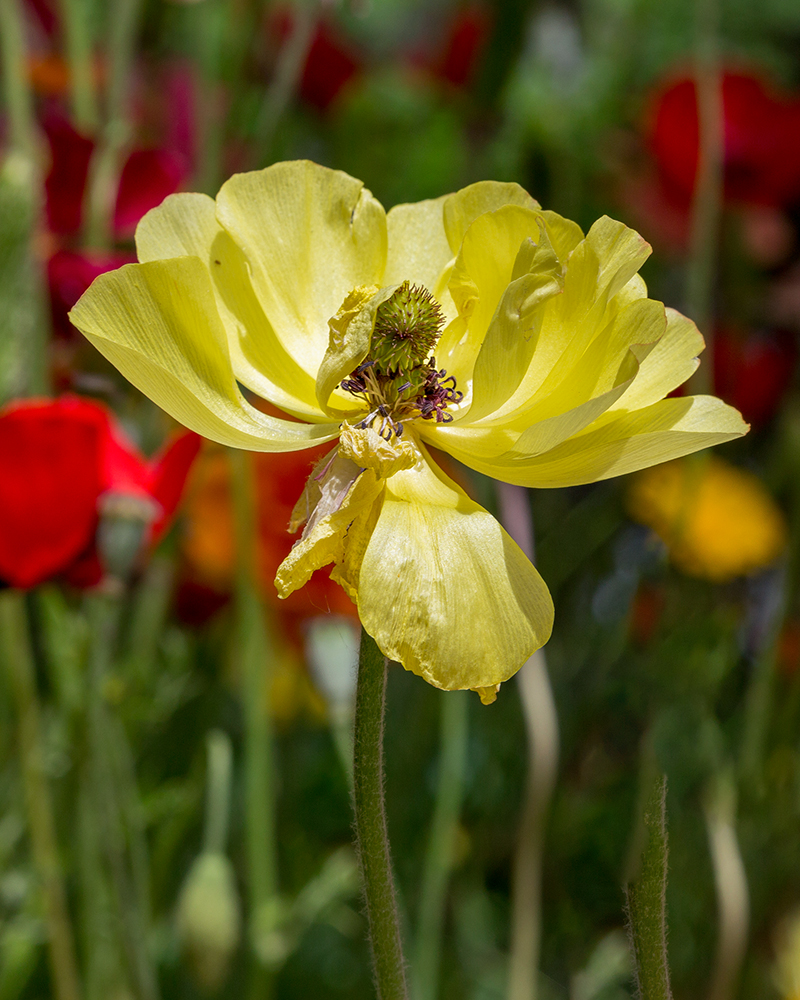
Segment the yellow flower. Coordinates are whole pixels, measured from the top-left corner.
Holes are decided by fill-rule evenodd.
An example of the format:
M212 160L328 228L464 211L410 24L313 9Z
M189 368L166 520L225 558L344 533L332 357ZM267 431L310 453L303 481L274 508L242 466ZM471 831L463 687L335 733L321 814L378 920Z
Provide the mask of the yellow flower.
M780 555L786 545L786 525L782 514L757 477L714 457L706 457L698 461L675 461L640 473L633 479L628 497L629 511L634 519L652 528L667 545L672 562L687 574L717 582L724 582L765 567Z
M341 437L341 444L316 468L294 513L293 526L306 525L301 539L277 575L281 594L300 587L315 569L334 562L334 576L356 600L362 624L384 653L442 689L476 689L487 702L551 634L552 598L539 575L501 526L430 460L429 444L488 476L528 486L567 486L616 476L739 436L747 430L738 413L712 397L663 399L693 372L704 342L691 322L649 298L637 271L651 250L640 235L605 217L585 237L576 224L544 210L517 184L482 182L441 198L393 208L389 213L353 177L306 162L293 162L230 178L214 200L201 194L175 194L142 219L137 231L138 263L99 277L71 313L72 321L133 383L184 424L225 445L264 451L298 450ZM240 384L288 414L280 420L247 403Z

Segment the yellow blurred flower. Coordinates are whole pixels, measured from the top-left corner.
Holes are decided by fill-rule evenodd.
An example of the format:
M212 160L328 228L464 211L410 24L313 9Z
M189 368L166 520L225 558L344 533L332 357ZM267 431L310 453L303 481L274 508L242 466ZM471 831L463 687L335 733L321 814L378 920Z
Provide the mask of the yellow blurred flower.
M198 194L175 194L142 219L136 234L139 263L99 277L71 313L71 320L131 381L182 422L219 443L259 451L294 451L341 439L315 468L291 520L304 534L277 573L278 592L286 597L325 564L357 604L361 622L383 653L442 689L475 688L487 702L551 634L553 602L538 573L493 517L465 494L431 459L430 445L489 476L528 486L551 487L593 482L664 461L746 433L740 414L713 397L663 398L692 374L704 342L690 321L650 299L637 272L651 250L639 234L605 217L585 235L576 224L545 210L517 184L482 182L441 198L384 210L358 179L307 162L293 162L230 178L214 200ZM289 419L266 415L245 400L240 384L281 409Z
M782 513L757 477L714 456L705 456L698 460L675 461L646 470L633 478L628 495L628 510L635 520L653 529L667 545L672 562L686 574L721 583L761 569L774 561L786 547L787 528Z

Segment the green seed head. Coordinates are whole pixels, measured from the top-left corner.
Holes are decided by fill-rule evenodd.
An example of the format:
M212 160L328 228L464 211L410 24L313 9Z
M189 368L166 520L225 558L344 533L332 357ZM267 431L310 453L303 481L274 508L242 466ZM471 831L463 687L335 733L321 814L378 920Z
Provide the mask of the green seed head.
M416 366L428 359L440 335L444 322L444 317L438 303L427 289L405 281L386 302L378 308L372 338L370 356L384 369L409 373Z

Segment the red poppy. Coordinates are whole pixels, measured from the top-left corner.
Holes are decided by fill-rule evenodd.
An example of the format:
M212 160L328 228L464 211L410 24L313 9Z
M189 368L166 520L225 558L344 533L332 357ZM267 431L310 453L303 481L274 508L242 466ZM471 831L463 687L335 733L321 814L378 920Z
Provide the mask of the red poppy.
M722 79L725 196L732 201L754 204L781 205L791 204L800 197L800 96L780 93L758 76L742 72L726 71ZM648 140L667 192L677 205L686 205L692 198L698 161L698 117L695 80L687 77L672 82L656 95L651 108Z
M472 4L460 9L450 23L444 47L432 66L434 75L458 88L467 87L473 79L489 34L490 20L487 9L481 5Z
M151 545L164 534L176 510L188 473L202 440L192 432L180 432L151 460L145 460L129 441L109 411L98 403L67 395L56 401L29 400L13 403L0 411L0 580L19 589L33 587L56 575L72 573L73 582L86 586L98 583L103 573L93 550L100 499L110 494L137 496L155 503L157 514L148 532Z
M45 183L47 221L51 232L63 236L76 234L81 226L83 205L90 163L95 144L92 139L80 134L60 115L50 115L43 126L51 147L51 165ZM114 233L117 239L127 239L131 237L140 218L180 187L188 172L188 166L183 156L170 148L134 150L129 156L122 170L114 211Z
M755 425L763 424L776 413L792 380L797 358L796 338L789 332L782 330L769 330L753 332L745 335L730 329L720 329L715 333L713 362L715 393L741 411L746 420Z

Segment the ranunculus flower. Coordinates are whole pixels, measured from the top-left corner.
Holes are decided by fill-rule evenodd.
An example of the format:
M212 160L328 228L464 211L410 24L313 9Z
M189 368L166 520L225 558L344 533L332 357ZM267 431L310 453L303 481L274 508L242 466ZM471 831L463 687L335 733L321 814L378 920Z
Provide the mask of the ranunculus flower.
M54 401L30 400L16 402L0 410L0 580L17 588L31 588L59 574L71 574L77 584L88 586L99 582L102 570L92 550L101 499L111 494L137 498L153 505L155 515L148 534L152 545L162 536L175 513L191 463L201 445L197 434L182 432L171 439L157 456L147 462L134 447L108 410L97 403L69 395Z
M671 561L686 574L717 582L724 582L762 569L771 564L786 549L787 531L784 516L759 479L752 474L712 456L699 462L676 461L639 473L632 481L628 496L628 509L635 520L653 529L667 545Z
M729 70L724 73L722 83L724 141L724 172L725 194L730 200L754 204L785 205L800 199L800 96L781 94L759 76ZM668 191L678 204L687 204L692 197L698 161L699 133L695 80L688 77L672 81L654 98L649 131L649 143Z
M642 468L746 433L740 414L713 397L662 398L694 372L703 342L693 323L649 298L637 272L651 249L636 233L605 217L585 236L577 225L540 207L519 185L482 182L442 198L394 207L388 214L357 179L307 162L292 162L232 177L216 196L177 194L145 217L137 228L138 263L100 276L71 313L72 321L130 380L180 421L221 444L261 451L294 451L341 439L313 472L291 519L304 533L277 573L278 592L287 596L325 564L356 603L363 626L385 654L442 689L477 689L486 702L551 634L552 598L535 569L498 523L435 465L427 448L432 445L479 471L515 484L550 487L591 482ZM240 384L286 412L287 420L267 415L245 400Z

